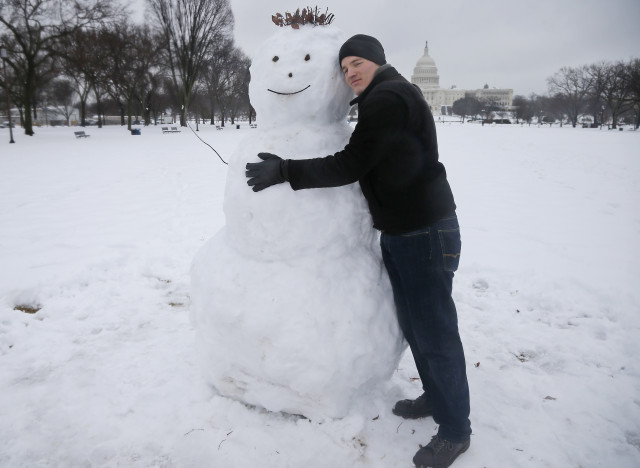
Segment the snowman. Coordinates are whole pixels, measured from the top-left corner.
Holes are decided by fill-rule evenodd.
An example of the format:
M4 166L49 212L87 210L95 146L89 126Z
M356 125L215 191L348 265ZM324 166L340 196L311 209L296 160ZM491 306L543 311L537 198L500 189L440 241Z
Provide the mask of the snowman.
M229 162L224 201L225 226L198 251L192 265L192 318L196 331L198 350L206 378L220 394L270 411L304 415L310 418L344 418L353 404L387 381L396 368L404 347L395 315L391 289L380 256L377 239L364 198L356 185L294 192L286 183L255 194L246 184L245 167L248 162L258 162L257 152L270 152L292 159L326 156L344 148L352 131L346 120L352 92L345 82L336 57L345 37L332 25L307 24L281 28L262 45L252 61L249 95L258 117L258 127L239 145Z

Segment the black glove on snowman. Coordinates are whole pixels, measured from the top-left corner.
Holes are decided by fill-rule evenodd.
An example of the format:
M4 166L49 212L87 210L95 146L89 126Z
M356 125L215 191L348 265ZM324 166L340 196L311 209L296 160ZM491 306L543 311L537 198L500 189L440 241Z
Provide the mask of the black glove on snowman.
M270 153L258 153L258 157L263 161L256 163L246 163L246 175L249 179L246 183L252 187L253 192L258 192L270 186L288 181L287 167L288 160L284 160L278 156Z

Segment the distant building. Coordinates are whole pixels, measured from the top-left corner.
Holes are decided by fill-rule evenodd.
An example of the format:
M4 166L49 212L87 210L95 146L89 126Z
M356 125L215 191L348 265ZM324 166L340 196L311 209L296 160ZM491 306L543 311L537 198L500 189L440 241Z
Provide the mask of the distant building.
M424 55L417 62L411 77L411 82L420 88L434 115L450 115L452 106L455 101L467 97L473 97L482 101L490 101L501 107L511 107L513 98L513 89L500 89L490 88L486 83L483 89L469 90L458 89L454 86L450 89L444 89L440 88L438 71L434 60L429 56L428 45L427 41L424 51Z

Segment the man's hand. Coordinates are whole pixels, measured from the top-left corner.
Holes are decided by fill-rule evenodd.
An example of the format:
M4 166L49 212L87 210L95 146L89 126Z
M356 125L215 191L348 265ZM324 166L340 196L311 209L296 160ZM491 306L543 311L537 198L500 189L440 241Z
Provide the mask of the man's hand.
M282 159L278 156L270 153L258 153L258 157L263 161L256 163L246 163L246 175L249 179L246 183L256 192L260 191L270 186L288 181L287 172L287 161Z

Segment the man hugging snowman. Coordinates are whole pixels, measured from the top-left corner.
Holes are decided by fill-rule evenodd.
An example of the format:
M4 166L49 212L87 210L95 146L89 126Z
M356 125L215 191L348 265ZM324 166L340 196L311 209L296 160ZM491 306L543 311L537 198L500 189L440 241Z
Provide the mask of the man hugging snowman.
M350 104L358 104L359 120L344 150L323 158L286 160L269 153L258 153L262 162L246 164L247 183L256 192L287 180L293 190L341 186L358 181L368 204L375 228L381 232L380 242L383 259L391 281L399 325L410 347L423 385L424 393L414 400L403 400L396 403L392 413L410 419L432 416L439 425L438 434L415 454L413 461L417 467L447 467L470 446L470 405L464 353L458 329L456 308L451 295L453 277L459 262L461 243L455 204L443 164L439 162L435 124L428 105L418 88L411 84L387 63L382 45L374 37L358 34L347 40L340 49L338 59L346 81L356 95Z

